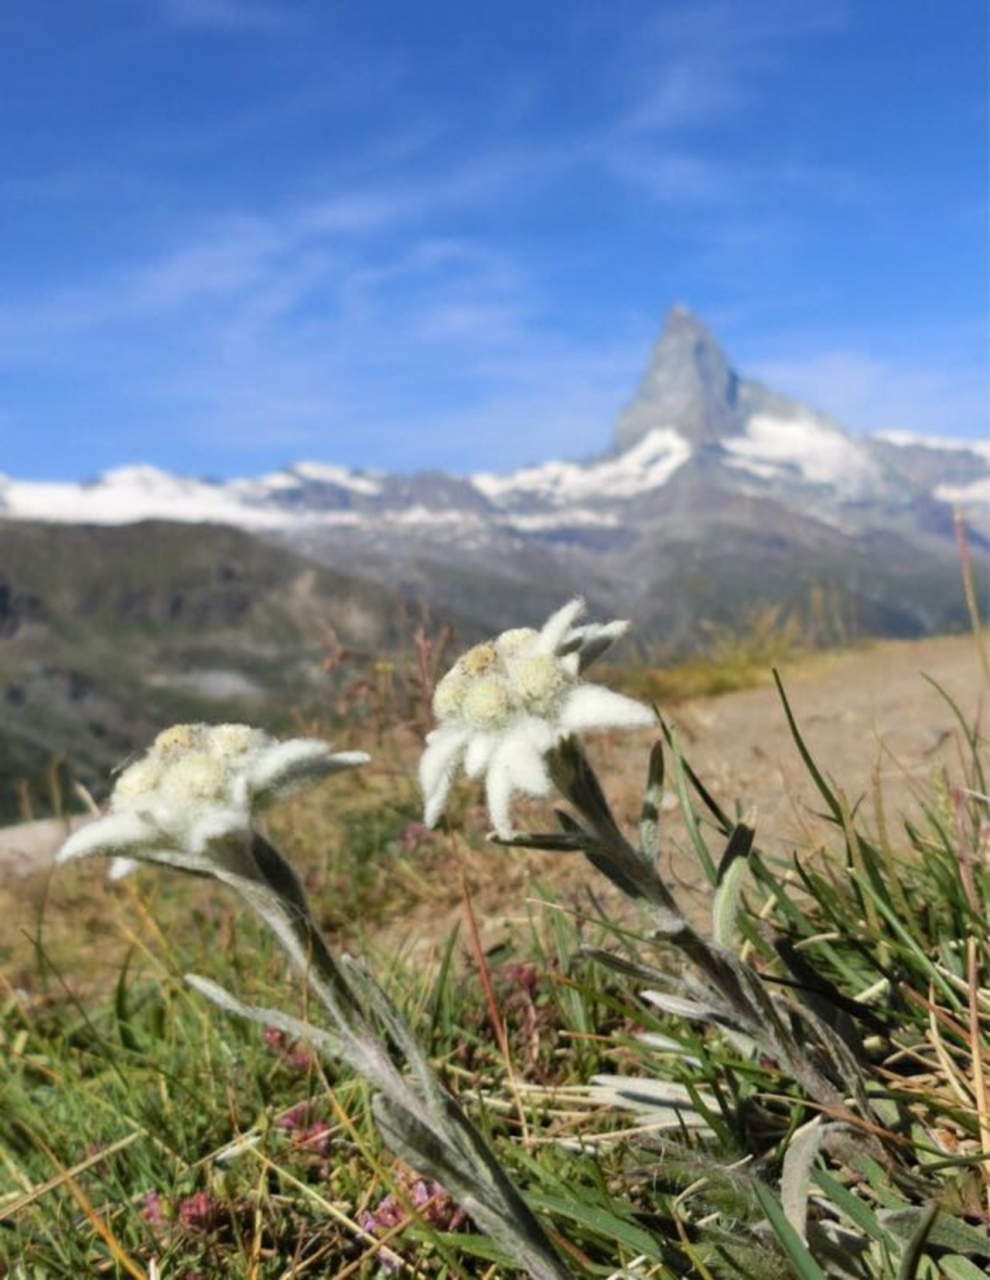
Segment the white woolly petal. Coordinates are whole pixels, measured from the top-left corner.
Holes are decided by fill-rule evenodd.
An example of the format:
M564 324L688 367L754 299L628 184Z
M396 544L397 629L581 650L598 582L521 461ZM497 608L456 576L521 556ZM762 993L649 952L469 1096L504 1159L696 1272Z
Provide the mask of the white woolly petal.
M203 870L210 871L215 863L228 863L228 844L232 847L238 846L250 840L250 811L242 808L207 808L193 820L184 844L195 862L203 864ZM242 865L238 859L238 868Z
M251 757L245 771L251 792L261 793L279 788L286 776L293 777L325 762L330 753L329 743L313 739L292 739L287 741L272 744Z
M513 835L510 811L510 804L514 789L509 771L491 769L486 778L486 801L492 827L502 837L508 839Z
M583 684L572 690L562 706L558 719L559 726L565 732L572 732L609 727L654 725L656 721L654 712L644 704L599 685Z
M268 801L267 797L258 798L254 792L251 775L247 769L241 767L233 772L230 779L225 800L227 806L249 811L255 808L265 808Z
M114 857L111 862L106 878L113 883L134 873L141 865L140 861L125 857Z
M542 754L528 743L516 749L511 761L510 771L515 789L531 796L545 796L552 790L552 784Z
M520 718L513 727L511 734L503 734L503 743L514 749L520 749L522 754L532 751L544 756L556 744L562 735L556 723L539 716L532 715Z
M579 670L583 672L625 634L630 624L625 620L616 620L607 624L593 625L577 630L584 633L580 637L578 650Z
M585 606L583 599L575 598L552 615L543 626L534 644L534 652L554 653L564 641L574 622L584 610Z
M612 643L627 633L631 624L629 620L621 619L591 627L588 639L596 641L607 640Z
M131 855L162 841L162 831L145 816L133 811L111 813L79 828L71 835L55 854L55 862L60 864L73 859L89 856L102 856Z
M569 676L572 681L577 679L580 672L580 655L579 651L571 651L557 658L558 666Z
M420 760L419 769L419 780L424 799L424 823L431 828L440 817L450 791L454 775L470 736L470 730L463 726L445 725L431 732L427 738L428 745Z
M370 762L371 756L365 751L346 751L332 754L327 758L328 772L333 773L353 767L357 767Z
M456 770L471 735L471 730L465 726L449 724L440 727L429 733L426 740L427 746L422 755L419 764L419 782L424 795L429 795L443 776Z
M443 812L453 783L454 772L450 771L439 778L431 791L424 794L424 823L426 827L431 828L435 827Z
M293 791L314 783L325 776L368 761L370 757L364 752L347 752L332 754L329 744L317 739L294 739L271 746L250 760L245 774L251 794L262 804L267 804Z
M512 796L516 791L533 796L546 795L551 789L552 784L544 762L542 739L535 742L531 733L518 729L503 738L493 756L486 777L486 798L492 825L500 836L507 839L512 833L510 807ZM550 734L552 743L553 735L548 726L543 726Z
M490 733L474 733L468 742L464 760L464 770L468 777L476 778L486 771L494 753L502 739L502 735Z

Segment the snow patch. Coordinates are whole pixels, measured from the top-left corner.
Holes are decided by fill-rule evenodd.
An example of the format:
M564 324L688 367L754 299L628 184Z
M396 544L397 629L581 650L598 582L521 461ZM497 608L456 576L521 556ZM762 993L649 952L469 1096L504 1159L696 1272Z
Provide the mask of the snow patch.
M436 527L451 527L478 526L483 523L478 514L449 509L435 510L419 504L403 510L382 513L375 518L396 525L412 525Z
M986 439L945 438L894 430L876 432L874 438L897 447L918 448L941 452L970 452L990 463L990 438Z
M489 473L477 473L470 478L475 488L496 505L507 506L516 498L540 498L558 506L577 500L597 499L604 500L626 498L661 487L691 457L691 447L676 431L659 428L650 432L632 448L618 456L586 464L556 461L520 470L505 476Z
M343 467L316 462L303 462L293 466L292 472L307 481L333 485L369 496L380 494L382 489L381 482L365 473L355 472Z
M571 508L565 510L524 515L512 514L504 519L507 527L520 532L536 532L546 530L592 527L611 528L619 527L622 522L614 513L592 511L587 509Z
M813 414L786 419L757 415L749 421L745 435L725 440L729 464L767 480L782 479L796 471L806 483L833 487L842 497L856 497L868 492L882 482L882 473L865 449L842 434L823 425Z
M130 467L112 470L93 482L83 484L5 480L0 487L0 507L3 517L54 523L120 525L154 518L189 523L219 523L253 527L278 527L291 521L281 511L259 507L243 500L233 487L177 476L149 467Z

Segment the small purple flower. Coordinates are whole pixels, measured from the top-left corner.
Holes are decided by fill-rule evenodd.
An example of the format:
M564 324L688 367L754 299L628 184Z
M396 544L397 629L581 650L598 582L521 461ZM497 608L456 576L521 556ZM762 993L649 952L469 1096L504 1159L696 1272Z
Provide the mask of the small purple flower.
M277 1127L290 1132L301 1128L307 1124L310 1118L313 1108L313 1100L307 1100L293 1106L281 1114L276 1121Z
M525 990L529 995L533 995L539 983L539 975L536 969L531 963L517 962L506 966L505 977L513 984Z
M400 850L404 853L415 852L424 841L434 838L434 833L421 822L411 821L405 825L398 837L398 843Z
M425 1221L441 1230L450 1231L455 1230L464 1222L466 1215L438 1182L418 1180L413 1184L410 1195L413 1204L419 1211Z
M263 1039L267 1048L278 1055L286 1066L297 1072L305 1071L312 1065L313 1055L309 1046L302 1042L291 1042L283 1031L269 1025L264 1028Z
M454 1231L466 1220L466 1215L437 1181L417 1179L408 1186L404 1194L388 1193L373 1211L364 1211L359 1220L363 1229L372 1235L382 1235L404 1226L412 1218L408 1206L412 1206L421 1220L439 1230ZM382 1249L380 1256L382 1264L389 1271L396 1271L401 1263L394 1253Z
M313 1052L306 1044L300 1043L285 1054L286 1065L297 1072L307 1071L313 1062Z
M271 1051L280 1053L284 1052L286 1041L285 1033L275 1027L270 1025L265 1025L263 1032L263 1038L265 1046Z
M176 1215L180 1226L191 1232L208 1233L216 1230L222 1221L224 1210L222 1203L205 1190L201 1190L179 1202Z
M299 1132L295 1139L296 1145L310 1152L320 1156L325 1156L329 1150L332 1138L331 1126L324 1121L316 1121Z
M166 1217L160 1194L155 1190L151 1190L146 1194L141 1211L141 1217L153 1227L164 1227L166 1223Z

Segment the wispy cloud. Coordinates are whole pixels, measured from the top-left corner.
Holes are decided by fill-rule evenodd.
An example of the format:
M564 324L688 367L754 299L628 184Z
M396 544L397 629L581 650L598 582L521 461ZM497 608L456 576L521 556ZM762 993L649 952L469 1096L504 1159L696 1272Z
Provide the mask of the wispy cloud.
M725 143L743 118L774 93L775 78L786 68L796 43L842 29L846 7L835 0L810 0L801 6L775 0L754 0L742 15L733 0L711 0L707 2L664 7L647 29L628 36L614 52L611 73L615 82L625 85L625 102L597 142L602 162L613 174L662 204L721 206L753 196L778 167L769 159L758 164L727 159Z
M260 30L270 31L295 24L288 7L262 3L258 0L158 0L160 10L165 19L177 26L218 29L231 31Z
M508 177L533 165L532 157L506 154L470 162L404 186L355 188L313 201L290 204L272 215L225 219L155 260L139 262L30 307L0 307L1 364L49 366L53 344L70 347L95 383L111 379L137 404L168 410L179 434L200 450L241 455L283 447L287 459L308 452L358 464L387 453L399 465L494 466L532 461L548 448L574 455L606 447L609 424L641 354L624 333L604 345L598 335L578 340L548 321L542 285L529 264L489 236L440 231L452 209L488 208L522 189Z
M854 349L827 349L797 359L765 361L752 370L753 375L823 411L850 428L864 431L903 430L924 434L964 436L986 435L986 417L990 394L990 379L986 365L964 365L948 360L943 363L925 363L913 358L879 358Z
M845 6L832 0L812 0L797 6L787 0L752 0L743 16L734 0L712 0L700 3L662 7L642 43L634 62L639 74L639 100L623 117L622 125L628 129L655 130L708 126L729 121L772 90L771 79L792 60L796 43L840 31L845 23Z
M52 207L55 238L72 222L91 254L71 252L9 282L0 305L0 367L21 372L32 388L69 387L58 407L67 422L90 394L93 416L162 423L199 453L249 457L275 447L362 463L382 456L396 465L499 466L604 448L615 413L635 384L661 309L677 295L755 346L761 329L803 321L807 344L765 347L791 356L756 371L855 427L957 428L982 412L980 372L954 362L876 356L852 340L830 339L816 320L824 298L836 333L834 280L814 255L854 207L859 238L878 197L873 178L824 149L793 150L772 121L815 44L841 31L847 9L837 0L750 0L687 0L637 5L635 21L623 21L614 5L576 6L564 40L549 36L556 60L496 49L474 78L448 86L442 72L464 75L467 59L438 50L420 30L391 39L369 19L338 24L316 0L158 0L141 16L141 48L167 51L156 72L171 81L193 33L259 33L304 22L317 35L304 46L244 39L226 99L204 74L202 112L158 113L153 102L133 152L70 155L72 181L44 195L32 166L6 180L25 208ZM148 13L169 25L184 38L147 40ZM111 209L122 240L99 233L102 211ZM227 52L222 37L201 44Z

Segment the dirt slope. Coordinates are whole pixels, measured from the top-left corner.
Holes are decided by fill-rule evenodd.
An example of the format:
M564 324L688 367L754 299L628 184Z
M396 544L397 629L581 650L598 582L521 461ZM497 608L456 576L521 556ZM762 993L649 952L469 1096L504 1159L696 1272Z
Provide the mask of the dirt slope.
M861 650L832 654L783 668L782 677L799 729L819 769L843 790L851 805L863 801L866 823L875 828L875 787L877 783L888 822L895 827L901 814L918 812L918 793L943 765L953 781L961 782L962 734L952 709L936 685L952 698L969 724L986 723L990 690L983 678L977 649L972 636L934 638L915 642L884 642ZM718 801L732 813L736 804L755 808L758 839L764 847L782 854L824 836L824 826L816 817L823 805L795 746L777 689L767 686L686 704L672 714L682 733L684 754Z
M868 648L801 660L782 673L794 713L819 768L842 788L851 804L864 800L867 823L875 824L873 783L880 782L885 812L892 826L917 807L917 794L943 765L954 782L961 782L962 735L951 708L931 682L948 692L970 724L990 713L988 690L971 635L910 642L882 642ZM810 848L827 833L817 815L822 805L794 745L777 691L769 686L686 703L668 713L681 732L686 757L718 801L730 812L755 809L759 844L773 853ZM454 837L449 846L470 884L486 944L498 942L524 914L531 874L558 887L565 894L594 878L579 859L492 849L471 855ZM65 836L64 825L54 822L0 830L0 898L6 901L8 923L23 915L9 904L32 897L31 881L50 864L51 855ZM633 822L638 811L646 758L653 735L648 731L591 738L588 748L619 816ZM374 942L406 951L436 944L463 913L458 875L453 874L445 894L439 885L424 895L422 911L414 909L388 925ZM691 913L704 918L706 899L693 858L683 851L683 831L671 796L664 821L667 869ZM519 807L517 822L546 826L546 809Z

